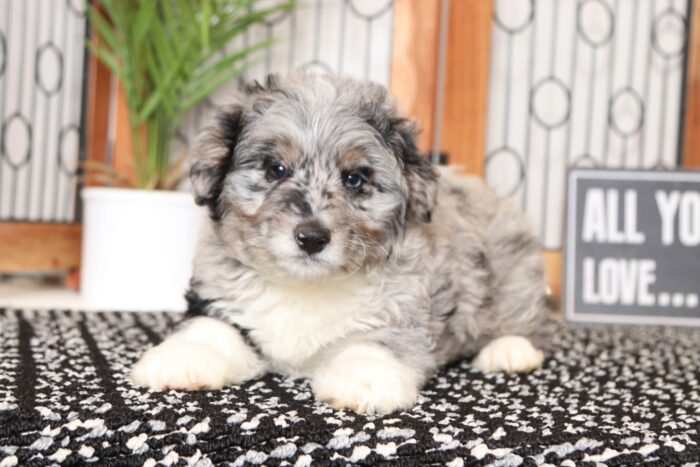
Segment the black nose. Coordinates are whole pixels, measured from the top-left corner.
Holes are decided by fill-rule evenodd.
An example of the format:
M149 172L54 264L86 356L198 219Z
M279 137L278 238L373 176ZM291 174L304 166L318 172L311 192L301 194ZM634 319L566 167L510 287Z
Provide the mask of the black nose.
M300 248L310 254L319 253L330 241L331 235L329 230L316 223L306 223L298 226L294 232L295 239Z

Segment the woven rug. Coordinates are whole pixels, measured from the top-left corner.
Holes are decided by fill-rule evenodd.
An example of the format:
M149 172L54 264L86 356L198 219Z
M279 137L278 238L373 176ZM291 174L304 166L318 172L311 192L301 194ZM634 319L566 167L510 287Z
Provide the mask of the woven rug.
M700 331L656 328L577 328L556 324L544 368L528 375L481 374L462 361L443 369L423 390L418 404L410 411L384 416L360 416L348 411L337 411L314 400L307 381L274 375L220 391L188 393L178 392L156 393L133 386L127 379L128 370L145 348L159 341L179 318L178 314L0 310L0 466L62 464L131 465L325 465L329 464L448 465L640 465L693 465L700 460Z

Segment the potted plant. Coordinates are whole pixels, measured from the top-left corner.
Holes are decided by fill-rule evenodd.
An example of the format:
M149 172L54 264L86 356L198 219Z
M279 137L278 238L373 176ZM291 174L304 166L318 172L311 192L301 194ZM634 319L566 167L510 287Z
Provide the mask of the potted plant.
M184 309L184 293L190 273L190 265L203 212L194 203L190 193L171 191L183 172L183 157L171 160L171 142L185 112L226 82L241 74L252 53L271 45L267 39L242 49L226 52L224 47L249 27L276 12L293 7L293 2L285 1L267 8L253 9L256 0L101 0L88 8L88 20L100 40L91 42L90 49L111 71L123 90L130 130L132 170L127 174L101 164L86 164L84 168L109 181L110 187L91 187L83 189L84 221L81 291L86 302L91 307L122 309Z

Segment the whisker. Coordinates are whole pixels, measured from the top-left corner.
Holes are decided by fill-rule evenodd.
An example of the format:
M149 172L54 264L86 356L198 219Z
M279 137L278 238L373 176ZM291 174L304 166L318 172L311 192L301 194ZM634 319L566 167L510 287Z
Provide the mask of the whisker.
M387 249L382 245L374 239L370 237L364 236L360 234L356 234L359 239L364 239L370 241L383 251L386 256L389 256L389 253Z
M353 275L360 270L366 258L366 248L363 242L359 238L360 244L363 248L363 253L362 260L357 262L357 267L353 270L342 276L338 278L334 279L334 281L344 280ZM345 253L341 253L341 256L344 262L350 262L351 258L348 257Z

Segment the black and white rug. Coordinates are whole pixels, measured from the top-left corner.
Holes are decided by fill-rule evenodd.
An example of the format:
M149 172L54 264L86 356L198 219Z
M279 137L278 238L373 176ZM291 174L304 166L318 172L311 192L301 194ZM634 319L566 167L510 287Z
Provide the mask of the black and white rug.
M127 381L128 370L145 348L159 341L179 316L175 314L83 313L77 312L0 310L0 466L94 463L98 465L297 465L357 464L420 465L592 465L694 465L700 462L700 331L648 328L577 328L558 325L544 368L529 375L484 375L470 368L467 362L451 365L429 382L417 406L405 413L370 417L335 410L314 400L307 381L273 376L221 391L192 393L154 393L135 387Z

